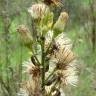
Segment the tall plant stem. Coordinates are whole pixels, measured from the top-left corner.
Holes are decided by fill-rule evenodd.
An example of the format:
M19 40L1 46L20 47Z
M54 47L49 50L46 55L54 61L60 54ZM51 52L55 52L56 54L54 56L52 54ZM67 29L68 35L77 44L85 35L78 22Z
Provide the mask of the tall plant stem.
M45 92L45 58L44 45L44 39L42 39L42 45L41 43L42 53L42 63L41 61L42 65L42 69L41 67L42 75L42 87L41 85L42 89L42 95L44 96Z

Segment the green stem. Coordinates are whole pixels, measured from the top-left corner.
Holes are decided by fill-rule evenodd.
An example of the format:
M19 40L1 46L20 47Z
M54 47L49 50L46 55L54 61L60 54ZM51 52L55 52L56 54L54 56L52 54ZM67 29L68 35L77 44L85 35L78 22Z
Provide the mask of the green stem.
M42 40L41 49L42 47L42 63L41 61L42 67L41 69L42 73L42 86L41 84L42 90L42 95L44 96L45 92L44 93L45 89L45 63L44 65L45 61L45 57L44 48L44 40Z

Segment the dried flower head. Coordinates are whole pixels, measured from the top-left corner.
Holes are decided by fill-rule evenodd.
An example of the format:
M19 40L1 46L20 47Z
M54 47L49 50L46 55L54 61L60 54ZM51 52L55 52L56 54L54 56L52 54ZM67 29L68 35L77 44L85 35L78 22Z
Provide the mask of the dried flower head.
M65 65L65 69L61 70L57 70L57 72L56 73L59 78L60 81L58 81L62 84L60 85L71 85L76 86L77 82L78 82L78 78L76 68L76 61L73 61L67 65Z
M67 21L69 16L68 17L68 13L64 12L62 12L59 17L54 26L54 30L55 29L59 30L58 29L61 31L63 31Z
M29 60L23 63L23 65L26 69L25 68L24 72L30 74L28 75L32 75L32 77L38 77L40 74L40 70L39 66L34 65L30 59Z
M20 92L18 93L19 95L17 96L20 96L21 93L26 94L29 96L41 96L40 93L41 95L40 90L40 70L39 66L35 65L32 63L31 59L29 59L29 60L23 63L23 65L25 68L24 73L27 73L29 75L29 79L26 81L24 81L22 82ZM22 90L23 90L23 91L22 92ZM22 95L21 94L21 96L22 96ZM26 95L25 94L25 96L26 96Z
M59 49L64 49L65 47L69 49L73 48L72 47L72 43L70 39L65 35L67 34L62 33L55 38L56 46L58 46Z
M48 14L49 10L48 6L46 6L46 5L42 3L43 4L37 4L31 5L33 6L29 8L28 11L34 19L42 18Z
M62 5L61 0L44 0L44 4L45 3L48 5L52 5L61 6Z
M31 81L27 80L29 81L24 81L22 82L20 90L18 94L19 94L19 96L28 96L33 95L34 90L35 86L33 83L33 81L29 80ZM21 95L21 94L22 94L23 95ZM25 94L26 94L27 95L25 95Z
M52 48L56 47L54 48L57 49L64 49L65 47L69 49L73 48L72 47L72 43L70 39L65 35L67 34L62 33L57 36L53 41L52 37L53 39L53 31L51 30L49 30L46 35L45 38L45 48L48 48L49 45L52 44ZM52 42L52 43L51 44L51 42ZM52 52L51 51L51 53L52 53Z
M40 96L41 92L40 94L40 82L39 78L34 78L33 80L33 78L30 80L24 81L21 83L21 87L19 93L18 91L18 96Z
M65 69L65 66L72 62L75 58L75 56L73 52L70 50L65 48L58 51L55 51L53 57L54 58L56 59L57 63L57 68L60 69Z

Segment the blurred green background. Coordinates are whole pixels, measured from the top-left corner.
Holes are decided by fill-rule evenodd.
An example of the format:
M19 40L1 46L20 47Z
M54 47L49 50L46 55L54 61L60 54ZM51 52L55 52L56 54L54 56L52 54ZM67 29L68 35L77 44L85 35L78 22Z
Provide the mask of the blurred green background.
M64 11L68 12L69 16L69 18L65 31L64 31L67 35L73 42L73 48L74 52L78 55L79 62L78 65L78 69L79 81L77 87L73 87L65 89L66 96L96 96L96 0L62 0L62 2L64 6L61 8L57 8L54 10L55 16L56 14L55 18L58 18L60 12L64 10ZM23 61L27 60L30 56L27 49L20 44L20 39L18 34L16 31L17 26L20 24L25 24L31 27L31 19L27 12L27 9L35 2L40 0L0 0L0 96L16 96L16 92L18 91L18 84L22 79L22 65L21 65Z

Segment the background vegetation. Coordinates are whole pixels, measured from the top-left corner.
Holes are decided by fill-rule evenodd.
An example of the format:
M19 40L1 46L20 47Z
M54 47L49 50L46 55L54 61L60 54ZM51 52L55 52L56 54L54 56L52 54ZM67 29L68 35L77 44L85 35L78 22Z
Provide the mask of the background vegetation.
M62 0L64 7L57 9L54 11L56 15L56 19L59 15L60 11L65 10L69 13L69 20L67 24L65 33L69 36L68 37L72 39L73 43L73 49L78 55L79 60L80 60L78 65L79 77L79 82L76 88L67 88L67 90L65 89L66 96L96 96L96 49L96 0ZM37 0L0 0L0 96L15 96L19 86L17 86L22 79L22 62L28 59L29 55L28 50L20 44L20 39L18 34L16 31L17 26L20 24L26 24L30 26L30 31L32 27L31 25L32 23L30 17L27 13L27 8L29 8L34 1L36 2Z

